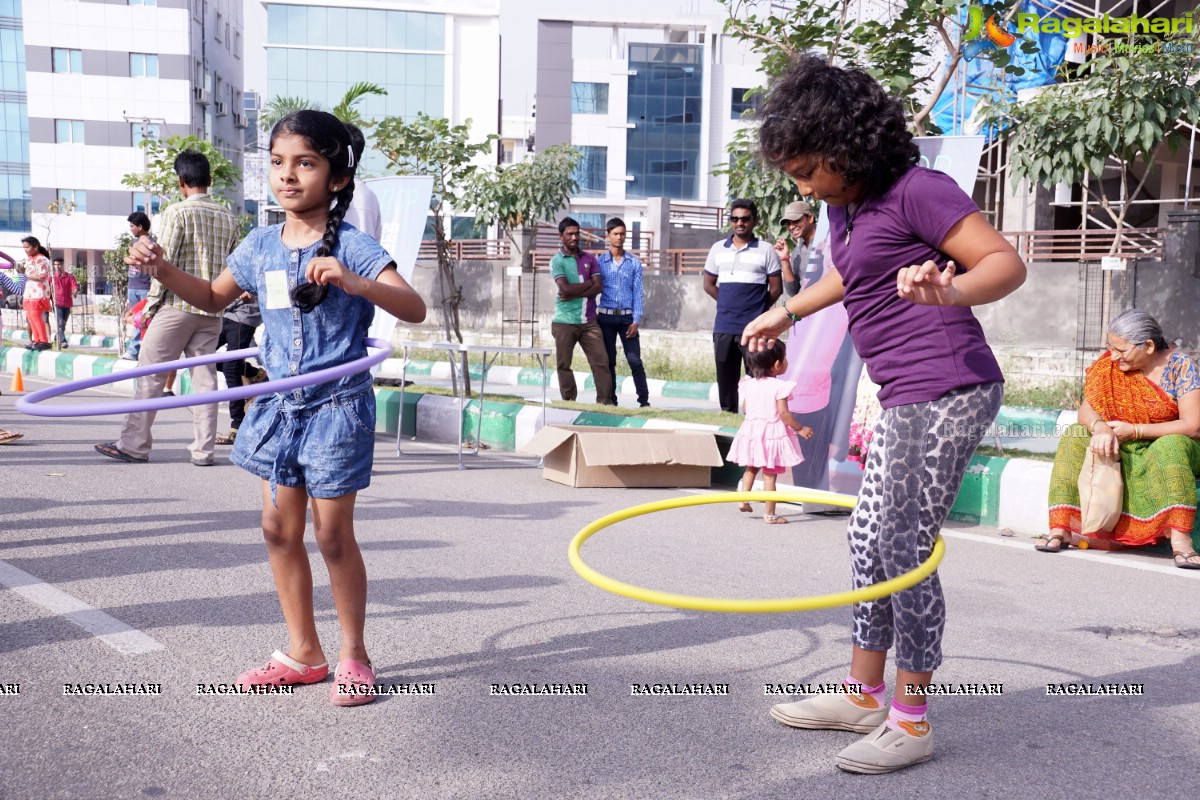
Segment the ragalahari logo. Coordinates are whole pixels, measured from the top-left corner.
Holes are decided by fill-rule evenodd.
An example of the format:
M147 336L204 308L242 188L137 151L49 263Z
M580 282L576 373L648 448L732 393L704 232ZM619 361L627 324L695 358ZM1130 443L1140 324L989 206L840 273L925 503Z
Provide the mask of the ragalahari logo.
M994 13L984 21L983 8L970 4L967 8L968 17L967 26L962 39L964 43L962 49L964 59L970 61L986 52L1003 50L1015 42L1016 38L1007 28L1007 23L1000 21Z

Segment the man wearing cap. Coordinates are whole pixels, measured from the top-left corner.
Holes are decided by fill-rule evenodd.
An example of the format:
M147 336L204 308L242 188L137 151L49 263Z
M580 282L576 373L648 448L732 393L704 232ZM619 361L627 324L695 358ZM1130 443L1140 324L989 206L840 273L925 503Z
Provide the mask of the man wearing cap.
M804 201L795 201L788 205L780 221L780 227L785 228L797 245L795 251L790 251L787 235L781 236L775 241L774 249L781 262L783 290L786 297L790 298L800 291L809 261L809 251L816 229L815 217L810 204Z
M739 413L739 387L746 349L740 344L741 334L747 324L773 305L782 293L780 262L773 249L753 235L757 219L757 206L752 200L738 198L731 203L729 218L733 234L711 246L704 269L704 290L717 304L713 335L719 403L723 411Z

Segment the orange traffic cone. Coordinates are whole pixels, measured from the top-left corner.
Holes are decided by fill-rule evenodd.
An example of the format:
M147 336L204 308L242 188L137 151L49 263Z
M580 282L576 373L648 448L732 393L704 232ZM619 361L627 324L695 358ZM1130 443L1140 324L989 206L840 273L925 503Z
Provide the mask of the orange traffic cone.
M24 393L25 389L24 388L22 374L20 368L18 367L10 385L10 392Z

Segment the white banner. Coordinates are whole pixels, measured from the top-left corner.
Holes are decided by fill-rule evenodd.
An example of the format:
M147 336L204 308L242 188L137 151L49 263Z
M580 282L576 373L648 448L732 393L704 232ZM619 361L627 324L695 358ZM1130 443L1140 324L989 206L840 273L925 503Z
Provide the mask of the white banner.
M396 177L370 179L365 182L378 199L382 217L382 233L380 242L394 260L400 275L411 283L422 237L425 230L433 189L433 178L429 176ZM368 336L390 341L397 319L377 308Z

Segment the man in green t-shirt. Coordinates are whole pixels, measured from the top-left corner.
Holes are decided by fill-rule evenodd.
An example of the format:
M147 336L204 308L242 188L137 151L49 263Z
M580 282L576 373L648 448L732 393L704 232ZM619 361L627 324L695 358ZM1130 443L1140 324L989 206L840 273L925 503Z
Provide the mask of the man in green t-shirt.
M580 224L568 216L559 223L561 247L551 261L551 275L559 289L551 329L556 347L556 365L560 394L563 400L574 401L577 397L577 386L571 367L575 345L581 344L592 372L599 404L611 404L613 386L602 335L596 320L596 298L602 291L602 278L595 256L579 248Z

